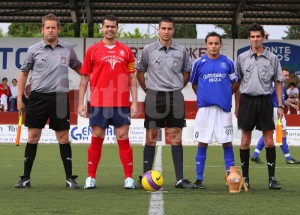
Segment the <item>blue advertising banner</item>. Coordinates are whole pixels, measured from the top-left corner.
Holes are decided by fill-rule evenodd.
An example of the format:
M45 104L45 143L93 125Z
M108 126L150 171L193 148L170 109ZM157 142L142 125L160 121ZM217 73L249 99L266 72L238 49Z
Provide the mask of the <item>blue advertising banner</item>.
M288 68L290 72L294 72L296 75L300 75L300 44L298 45L282 42L265 42L264 45L267 49L276 55L280 61L282 67L284 67ZM248 46L241 48L237 50L237 56L250 48L249 44Z

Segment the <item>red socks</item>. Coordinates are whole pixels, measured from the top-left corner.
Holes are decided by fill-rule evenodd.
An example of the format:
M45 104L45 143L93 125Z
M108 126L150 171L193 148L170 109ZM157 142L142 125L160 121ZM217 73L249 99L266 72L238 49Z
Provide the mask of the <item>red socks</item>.
M122 162L124 173L125 178L129 177L132 178L133 168L133 154L132 149L129 143L129 139L124 139L126 140L117 140L117 141L119 145L119 154L121 162Z
M96 173L99 162L101 158L102 147L104 139L102 138L92 136L92 140L90 145L88 149L88 176L94 178L96 178ZM132 178L133 168L133 154L132 149L129 143L129 139L124 139L126 140L119 140L117 141L119 145L119 154L121 162L122 162L124 173L125 178L129 177Z
M88 176L94 178L96 178L96 173L99 162L101 157L102 147L104 139L99 137L96 137L92 136L91 144L90 145L88 149Z

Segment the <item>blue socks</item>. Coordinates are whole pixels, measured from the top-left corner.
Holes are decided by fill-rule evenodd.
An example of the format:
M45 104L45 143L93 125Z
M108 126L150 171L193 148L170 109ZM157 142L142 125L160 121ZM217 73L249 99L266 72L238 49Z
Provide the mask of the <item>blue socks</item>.
M203 180L203 175L205 166L207 150L207 147L199 147L198 145L197 151L196 158L195 156L196 166L196 170L197 180Z
M232 145L229 147L224 147L223 145L224 155L224 160L226 171L229 171L230 170L230 166L234 166L234 156L233 147Z
M286 160L291 160L291 157L288 144L287 143L286 137L283 137L282 140L282 146L280 147L284 155ZM261 151L264 147L264 141L262 136L259 140L257 145L253 154L253 157L258 157Z
M253 152L253 157L258 157L261 151L264 147L264 142L263 135L259 140L255 149L254 154Z
M287 160L291 160L291 157L288 144L287 143L286 137L283 137L282 140L282 146L280 147L286 159Z
M207 151L207 147L199 147L198 145L197 152L197 153L195 157L196 165L196 170L197 180L203 180L204 177L203 177L206 160ZM233 147L232 145L229 147L223 147L224 153L224 160L226 171L229 170L230 170L230 166L234 166L234 156Z

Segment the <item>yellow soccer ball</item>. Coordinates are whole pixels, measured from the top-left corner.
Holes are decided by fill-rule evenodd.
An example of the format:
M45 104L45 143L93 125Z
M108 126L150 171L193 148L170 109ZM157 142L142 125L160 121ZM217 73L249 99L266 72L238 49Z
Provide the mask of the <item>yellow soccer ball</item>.
M162 174L159 172L154 170L150 170L143 175L142 180L141 182L144 189L151 192L160 190L163 185L164 180L163 179Z

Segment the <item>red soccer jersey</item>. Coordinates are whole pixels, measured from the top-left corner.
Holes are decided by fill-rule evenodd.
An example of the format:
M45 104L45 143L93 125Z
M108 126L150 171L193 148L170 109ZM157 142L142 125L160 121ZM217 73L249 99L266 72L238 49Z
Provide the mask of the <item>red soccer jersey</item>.
M98 107L130 107L130 79L129 74L135 72L134 58L133 54L130 48L123 44L117 41L114 46L106 46L104 42L100 40L100 42L93 45L88 49L86 53L81 71L82 75L90 75L90 83L91 93L90 102L91 106Z
M11 94L10 87L8 85L4 86L3 84L0 84L0 96L1 98L2 94L4 94L8 96L8 98Z

